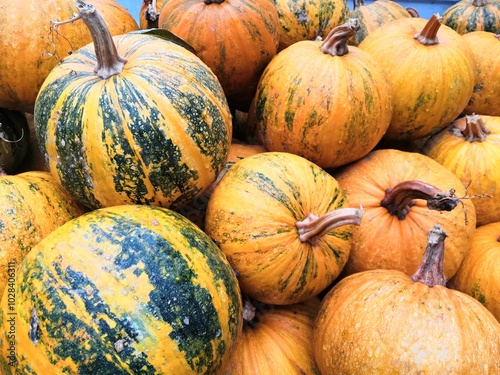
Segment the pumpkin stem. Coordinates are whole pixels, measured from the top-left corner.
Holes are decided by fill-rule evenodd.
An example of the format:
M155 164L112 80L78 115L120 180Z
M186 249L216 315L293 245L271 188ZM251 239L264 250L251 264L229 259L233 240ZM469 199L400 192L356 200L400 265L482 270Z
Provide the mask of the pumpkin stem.
M363 0L353 0L353 10L360 8L360 7L365 5L365 1Z
M203 0L204 4L208 5L213 4L220 4L224 2L226 0Z
M427 201L427 207L432 210L447 211L451 211L457 206L460 201L455 195L455 190L443 191L425 182L415 180L401 182L391 189L386 189L384 199L380 202L381 206L386 208L391 215L397 216L399 220L404 220L409 212L411 207L415 204L415 199L423 199Z
M7 174L4 170L2 166L0 164L0 176L7 176Z
M445 286L446 282L444 271L444 241L447 236L446 232L441 228L439 224L435 224L428 234L428 243L422 260L416 272L411 277L412 282L419 282L431 287L438 285Z
M159 14L156 10L157 6L157 1L155 0L144 0L144 2L147 6L145 12L145 18L147 22L147 27L150 28L158 28L158 24Z
M342 56L348 53L348 45L347 43L350 38L355 35L356 31L360 29L360 23L358 19L351 18L345 23L334 28L330 32L323 41L320 47L321 51L326 54L329 54L333 56Z
M488 134L490 134L490 130L485 126L484 122L480 116L475 114L467 115L457 120L453 123L453 127L460 131L464 137L466 141L471 142L484 142Z
M405 8L412 18L419 18L420 16L420 15L417 9L410 7L406 7L408 8Z
M472 6L477 7L481 7L489 4L490 3L489 0L473 0L471 4Z
M428 46L438 44L438 40L437 35L439 29L441 25L442 18L437 14L433 14L424 27L421 32L415 35L414 39L418 40L422 44Z
M73 22L79 19L83 20L90 32L94 45L97 63L94 70L100 78L105 79L122 72L125 64L127 60L118 54L116 47L105 21L94 6L81 0L76 0L76 6L79 14L66 21L57 22L51 21L56 26L66 23Z
M301 221L297 221L295 224L299 234L299 238L302 243L308 242L313 244L323 236L334 229L344 225L348 225L350 224L359 226L364 212L362 206L360 209L350 208L343 208L331 211L321 216L310 213Z

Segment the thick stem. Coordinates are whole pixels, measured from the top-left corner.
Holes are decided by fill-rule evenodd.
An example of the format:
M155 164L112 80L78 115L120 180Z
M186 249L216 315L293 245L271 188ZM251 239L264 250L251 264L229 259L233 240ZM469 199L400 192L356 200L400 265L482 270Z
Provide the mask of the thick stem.
M363 0L353 0L353 10L360 8L360 7L365 5L365 1Z
M380 202L381 206L386 208L391 215L397 216L399 220L404 220L409 212L411 207L415 204L415 199L423 199L427 201L427 207L432 210L447 211L453 210L459 204L459 199L455 195L455 190L443 191L425 182L414 180L401 182L391 189L386 189L384 199Z
M473 6L477 7L481 7L486 5L490 3L489 0L473 0L471 4Z
M455 121L453 125L464 137L466 141L471 142L484 142L490 131L485 125L480 115L473 114L471 115L467 115Z
M78 11L77 15L66 21L52 23L56 26L67 23L73 22L79 19L83 20L90 32L94 45L97 63L94 70L100 78L105 79L122 72L125 64L127 60L118 54L116 47L105 21L93 5L87 3L82 0L76 0L76 6Z
M411 277L412 282L419 282L431 287L438 285L445 286L446 280L444 273L444 241L447 236L446 232L441 228L439 224L435 224L428 234L428 243L422 260L416 272Z
M226 0L203 0L204 4L208 5L213 4L220 4L224 2Z
M309 213L306 218L301 221L296 222L295 224L299 234L299 238L302 243L308 242L313 244L326 234L334 229L344 225L360 225L363 214L364 213L362 207L360 209L350 208L343 208L331 211L321 216L318 216L312 213Z
M347 43L350 38L355 35L356 31L360 28L360 23L358 19L353 19L351 18L345 23L336 27L330 31L330 33L326 36L321 45L320 48L323 53L332 55L333 56L342 56L348 53L348 45Z
M433 14L424 27L421 32L415 35L414 38L422 44L427 46L434 45L439 43L438 41L437 34L440 27L442 18L436 14Z
M419 18L420 16L419 11L418 13L417 9L410 7L406 7L408 8L405 8L412 18Z
M157 11L157 1L155 0L146 0L145 2L147 6L146 10L145 11L145 18L147 22L147 27L150 28L158 28L159 13Z

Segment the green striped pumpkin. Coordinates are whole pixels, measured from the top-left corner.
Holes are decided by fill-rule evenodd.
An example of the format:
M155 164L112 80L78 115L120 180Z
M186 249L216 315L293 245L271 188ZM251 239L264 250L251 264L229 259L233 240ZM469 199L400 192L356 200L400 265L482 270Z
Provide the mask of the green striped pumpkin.
M461 0L452 5L443 12L442 17L442 23L462 35L474 31L485 31L495 33L500 33L500 0Z
M2 358L0 372L4 374L25 373L42 375L77 374L178 374L214 374L225 363L242 329L242 316L241 296L236 278L226 259L214 243L198 228L183 216L168 209L145 205L124 205L95 210L66 223L41 241L23 260L16 272L15 302L9 310L8 301L4 294L0 318ZM9 320L15 318L15 342L9 351Z
M107 30L103 23L94 24L96 13L86 12L94 7L81 5L79 9L97 42L87 45L65 59L51 71L41 88L35 104L35 131L51 173L80 203L92 209L121 204L149 204L165 207L192 199L203 192L215 179L226 163L232 132L230 111L220 83L208 67L189 50L169 40L140 32L121 35L110 41L111 35L97 33L94 29ZM109 49L102 52L103 43ZM100 68L98 72L93 71L95 66Z

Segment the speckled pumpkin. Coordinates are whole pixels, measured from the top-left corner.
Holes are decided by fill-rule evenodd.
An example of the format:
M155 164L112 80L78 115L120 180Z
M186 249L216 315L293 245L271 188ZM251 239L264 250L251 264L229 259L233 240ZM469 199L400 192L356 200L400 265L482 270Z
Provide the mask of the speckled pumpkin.
M219 249L202 231L180 215L170 210L146 205L125 205L95 210L68 222L54 231L30 251L16 270L15 301L10 304L5 293L0 314L2 360L0 366L1 374L28 373L35 375L90 374L215 374L228 358L242 328L241 296L234 273ZM12 311L16 313L15 356L10 358L9 321Z
M474 31L485 31L495 33L500 33L500 1L496 0L461 0L448 7L442 14L442 22L462 35Z

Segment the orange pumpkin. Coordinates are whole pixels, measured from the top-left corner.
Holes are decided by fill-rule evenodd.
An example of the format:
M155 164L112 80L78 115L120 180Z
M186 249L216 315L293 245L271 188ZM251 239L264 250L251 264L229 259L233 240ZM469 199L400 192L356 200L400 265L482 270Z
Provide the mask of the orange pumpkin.
M373 270L354 274L340 281L323 299L314 328L314 348L315 358L322 375L351 374L385 375L390 374L498 374L500 367L500 324L489 311L476 300L464 293L446 288L444 284L443 261L448 242L453 237L436 225L429 231L426 249L418 270L411 276L395 270ZM409 242L405 246L414 247L414 243Z
M500 2L497 0L461 0L448 7L442 14L443 23L456 31L460 34L463 35L469 32L478 31L486 31L494 33L500 33Z
M348 207L357 207L361 203L365 212L360 226L353 228L353 244L349 258L343 271L344 275L381 268L398 270L410 276L417 269L427 244L426 233L435 223L439 223L449 236L445 258L445 274L448 279L455 274L469 247L476 227L476 217L474 205L468 198L460 202L456 197L465 195L464 187L459 178L446 168L429 157L422 154L391 149L383 149L375 151L358 161L332 174L346 192ZM456 196L449 194L454 188ZM449 208L442 204L450 204Z

